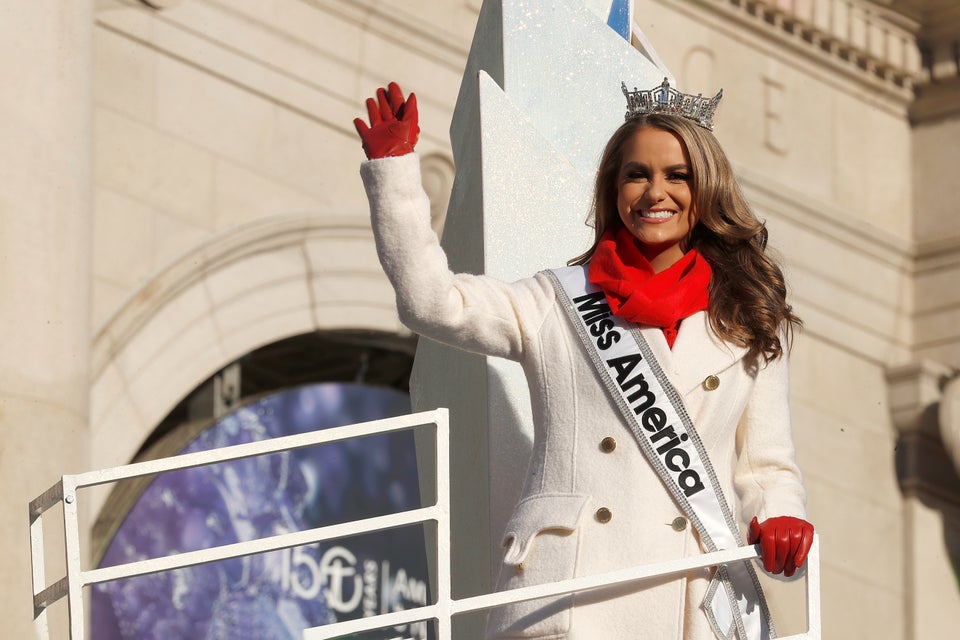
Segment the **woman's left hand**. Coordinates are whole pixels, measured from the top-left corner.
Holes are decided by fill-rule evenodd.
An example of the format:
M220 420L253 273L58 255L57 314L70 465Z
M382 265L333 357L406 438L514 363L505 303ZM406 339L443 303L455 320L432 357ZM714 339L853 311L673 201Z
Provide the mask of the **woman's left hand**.
M775 574L783 573L787 577L793 576L797 569L802 566L806 559L813 541L814 529L812 524L802 519L789 516L780 516L767 519L761 524L755 516L750 523L748 543L753 544L760 542L764 568L767 572Z

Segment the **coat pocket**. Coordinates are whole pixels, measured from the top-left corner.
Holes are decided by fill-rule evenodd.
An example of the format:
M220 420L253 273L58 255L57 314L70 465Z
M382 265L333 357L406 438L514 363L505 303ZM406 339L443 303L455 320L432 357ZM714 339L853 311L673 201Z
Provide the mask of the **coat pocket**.
M580 543L580 526L589 502L589 495L550 493L530 496L520 501L507 525L503 540L505 550L497 586L498 591L569 579L576 575ZM569 631L573 596L567 595L501 606L491 611L487 631L487 638L547 638L562 637Z

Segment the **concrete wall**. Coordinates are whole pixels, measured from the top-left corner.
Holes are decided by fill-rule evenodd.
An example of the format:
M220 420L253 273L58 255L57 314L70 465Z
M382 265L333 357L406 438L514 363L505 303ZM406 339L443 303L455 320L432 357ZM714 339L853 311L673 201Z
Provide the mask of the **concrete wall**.
M11 2L0 5L0 71L4 80L0 95L0 146L6 154L0 170L0 328L4 340L0 355L0 513L0 540L3 544L0 572L4 577L0 592L0 636L27 637L31 619L28 501L50 487L61 474L88 470L88 383L91 192L91 102L92 2L48 0L31 4L28 10ZM63 573L63 551L48 558L51 575ZM64 546L62 538L48 535L48 543Z

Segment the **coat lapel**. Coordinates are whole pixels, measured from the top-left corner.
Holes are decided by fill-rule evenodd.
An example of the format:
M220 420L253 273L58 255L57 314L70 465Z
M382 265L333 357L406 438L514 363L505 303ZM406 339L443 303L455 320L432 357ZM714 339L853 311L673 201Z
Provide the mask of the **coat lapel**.
M746 348L719 341L709 326L709 317L704 310L688 317L681 323L672 352L672 362L676 364L676 385L679 392L685 397L701 385L708 376L717 374L740 361L747 352ZM661 337L664 347L667 342Z
M673 353L668 345L660 327L640 325L640 332L647 343L660 366L673 386L678 390L682 387L682 382L677 367L677 361Z

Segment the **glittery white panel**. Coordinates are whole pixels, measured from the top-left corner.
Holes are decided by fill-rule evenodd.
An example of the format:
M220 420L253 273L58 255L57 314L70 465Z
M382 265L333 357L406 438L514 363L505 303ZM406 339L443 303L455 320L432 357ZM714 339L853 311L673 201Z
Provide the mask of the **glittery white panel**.
M482 151L482 175L484 265L486 273L505 280L511 280L530 275L545 268L560 266L590 245L593 231L586 225L591 199L593 172L581 172L541 132L513 100L486 74L481 72L479 77Z
M610 0L487 0L482 8L450 132L457 169L443 240L452 269L486 273L509 281L545 268L559 266L589 247L592 231L584 225L591 200L592 181L603 144L623 120L626 105L619 85L649 87L661 83L664 74L606 24ZM452 466L460 476L453 481L455 555L454 591L478 593L491 587L480 580L489 574L490 557L499 558L499 538L522 485L532 438L529 396L521 369L513 363L475 358L438 345L426 345L418 352L410 387L416 409L446 405L451 408ZM480 637L480 628L461 631L463 636ZM489 456L482 460L476 453L487 449ZM490 511L478 508L489 500ZM479 487L483 475L490 483Z
M651 87L662 81L663 73L640 53L628 44L592 11L574 0L543 2L539 0L503 1L504 91L530 118L541 132L576 166L587 173L594 170L602 147L612 132L623 120L624 100L620 87L623 80L631 87Z
M606 24L612 0L487 0L482 6L450 132L457 162L466 150L460 142L463 134L477 124L477 99L475 77L481 69L489 74L576 166L591 172L603 144L622 119L625 108L619 83L645 88L659 85L665 75L674 78L667 69L659 69L640 51L652 44L634 23L635 50ZM654 50L648 54L663 66Z

